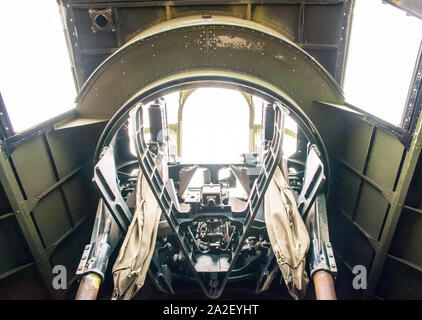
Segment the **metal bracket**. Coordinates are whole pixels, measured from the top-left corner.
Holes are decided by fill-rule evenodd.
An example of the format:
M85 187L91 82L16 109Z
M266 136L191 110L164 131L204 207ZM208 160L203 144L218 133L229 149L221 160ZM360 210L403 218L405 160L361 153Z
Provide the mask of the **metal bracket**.
M106 205L119 227L124 235L127 231L133 216L122 196L119 188L117 175L113 149L112 147L105 147L101 157L94 169L94 176L93 180L97 187Z
M311 278L315 272L319 270L325 270L330 272L333 276L335 278L337 274L337 268L333 251L329 238L329 233L327 215L325 197L325 193L319 193L315 200L314 205L308 216L308 223L311 241L308 257Z
M103 281L106 272L109 258L118 240L110 236L112 221L110 214L104 205L103 200L100 198L98 205L95 222L91 236L90 243L85 246L81 259L76 272L76 275L84 275L90 273L94 273L100 276Z
M398 197L397 193L391 190L386 189L382 188L381 191L381 192L384 197L389 203L391 205L393 205L396 201Z
M93 33L100 32L109 31L114 32L116 29L114 22L113 16L113 12L112 8L107 8L101 10L89 9L88 11L90 15L92 24L91 29Z
M311 208L318 192L325 181L324 165L320 158L320 153L316 145L311 145L306 162L305 169L305 175L304 180L303 187L299 196L297 200L298 209L304 219Z
M281 129L282 110L280 105L277 103L273 105L274 111L274 128L272 140L269 143L264 155L260 172L251 189L246 210L240 213L236 213L236 217L232 217L242 225L239 229L239 240L236 247L229 254L225 268L216 272L210 272L198 271L194 262L193 249L186 244L186 235L181 225L183 219L186 223L186 218L179 220L180 214L177 209L177 205L172 199L168 189L168 185L164 180L148 148L144 137L143 108L142 104L135 109L134 118L132 122L132 133L135 143L135 147L139 164L142 171L156 198L169 225L176 237L177 241L182 253L186 258L188 267L207 297L212 298L218 298L221 294L229 279L230 273L240 253L243 244L246 239L246 232L252 223L264 198L265 192L271 180L275 170L280 160L281 154L282 128Z
M160 264L158 255L156 250L155 250L151 260L150 266L148 272L151 279L158 290L167 294L174 294L174 290L172 284L173 275L171 271L167 265L162 265Z
M121 238L121 234L117 228L112 232L114 221L109 211L105 205L103 199L99 199L94 225L91 234L90 243L85 246L81 259L76 272L76 276L83 276L92 273L96 273L103 281L107 269L109 258Z
M89 273L94 273L100 276L103 281L108 263L108 261L111 251L110 245L108 244L106 240L102 240L97 244L93 243L86 245L76 273L76 275L83 275ZM98 247L95 251L96 244Z
M255 292L257 295L268 288L264 288L268 279L271 275L272 270L277 266L276 258L272 249L270 249L269 251L268 249L267 257L259 273L259 276Z

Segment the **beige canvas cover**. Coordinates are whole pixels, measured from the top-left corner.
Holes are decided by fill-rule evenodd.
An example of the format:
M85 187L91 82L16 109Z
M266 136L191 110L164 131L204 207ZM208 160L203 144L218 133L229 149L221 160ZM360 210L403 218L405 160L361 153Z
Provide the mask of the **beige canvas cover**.
M145 177L139 169L139 174L136 187L136 205L133 218L112 270L114 284L113 299L118 299L127 300L132 299L144 284L147 273L155 246L159 221L160 220L161 210Z
M277 167L272 180L265 195L265 218L268 235L279 267L290 294L296 299L302 299L305 294L309 280L305 269L306 257L310 242L308 232L297 208L295 196L285 179L279 167ZM145 280L155 245L161 210L145 178L140 171L136 188L136 205L134 215L112 271L114 283L113 299L122 299L127 300L133 298L143 285ZM269 283L264 286L264 290L268 287ZM271 278L275 275L274 269Z
M294 299L301 299L305 296L307 287L309 280L305 267L306 263L306 254L309 248L310 240L308 232L301 216L298 210L294 193L288 184L279 167L277 167L265 195L264 206L266 226L271 245L284 279L290 294Z

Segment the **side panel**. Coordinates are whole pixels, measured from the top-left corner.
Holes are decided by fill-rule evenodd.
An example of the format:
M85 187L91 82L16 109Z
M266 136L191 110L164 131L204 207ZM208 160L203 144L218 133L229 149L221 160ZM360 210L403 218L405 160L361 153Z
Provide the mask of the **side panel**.
M73 282L76 269L83 247L89 238L92 221L96 194L93 191L91 180L92 157L96 142L105 124L97 124L59 130L36 136L14 150L10 158L6 159L2 154L1 165L2 183L7 183L7 188L0 188L0 249L2 253L0 264L0 299L41 299L51 297L57 298L66 296L66 290L56 290L52 287L53 267L57 265L65 265L67 272L68 289Z
M421 245L422 223L422 159L419 157L418 163L412 180L411 185L396 228L390 249L386 258L385 266L382 273L376 292L377 296L387 299L422 299L422 254Z
M330 230L339 265L339 270L337 286L340 298L350 298L409 299L422 299L422 256L420 252L420 235L422 231L422 204L420 197L422 184L421 163L418 159L420 150L420 130L416 130L412 143L408 151L403 146L395 137L357 118L350 117L348 133L333 190L336 190L330 211ZM367 290L355 290L352 286L352 281L355 275L352 271L358 264L366 267L368 274ZM415 173L410 184L414 169Z

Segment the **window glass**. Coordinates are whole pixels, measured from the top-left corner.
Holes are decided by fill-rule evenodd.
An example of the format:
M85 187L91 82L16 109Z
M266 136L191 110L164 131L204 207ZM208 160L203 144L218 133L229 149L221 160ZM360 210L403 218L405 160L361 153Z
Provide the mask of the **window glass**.
M167 115L167 120L168 124L177 124L178 120L179 97L180 96L179 92L175 92L164 96L165 101L166 99Z
M261 125L262 121L262 110L264 102L264 100L263 99L256 96L252 96L254 108L254 124L257 125Z
M27 129L73 108L76 92L71 69L70 62L58 5L54 0L44 1L23 0L19 1L0 1L0 36L2 43L0 54L0 89L14 129L17 132Z
M291 117L286 115L285 120L285 131L282 149L283 149L283 154L285 158L288 158L294 154L297 150L297 124Z
M395 125L400 124L418 52L422 37L422 21L389 4L385 4L380 0L356 0L354 8L344 85L344 89L346 96L346 101Z
M192 93L186 101L183 111L182 136L182 161L186 163L236 163L241 161L243 153L249 153L249 108L247 102L240 92L234 90L215 88L201 88Z

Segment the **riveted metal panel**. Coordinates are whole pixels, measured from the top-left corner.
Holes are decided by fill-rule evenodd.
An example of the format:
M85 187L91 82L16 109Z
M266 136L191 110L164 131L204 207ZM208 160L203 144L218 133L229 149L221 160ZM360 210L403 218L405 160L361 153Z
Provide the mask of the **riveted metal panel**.
M113 32L97 32L93 33L92 28L92 23L90 15L88 10L84 10L74 9L74 15L75 23L77 24L78 46L80 50L94 49L103 48L113 48L117 46L116 38Z
M53 191L39 202L38 206L33 211L33 217L37 225L45 246L47 247L53 244L61 238L71 227L62 195L58 189Z
M79 225L83 216L96 211L87 209L90 193L86 191L91 185L91 171L89 170L96 142L105 123L96 123L76 128L68 128L52 131L54 126L46 133L31 136L18 146L11 156L12 163L16 169L16 178L22 181L22 189L18 187L18 183L14 181L14 188L6 190L12 202L15 213L11 212L0 215L0 238L7 237L2 243L8 243L8 252L3 254L4 258L1 265L0 279L6 280L0 282L0 294L3 289L2 285L9 286L10 297L15 295L14 290L20 286L21 276L24 280L36 264L45 282L43 290L47 289L51 297L58 298L63 298L64 291L56 291L51 287L52 269L53 265L49 262L51 253L72 235L75 239L82 236L79 232ZM25 238L31 246L31 260L21 260L22 245L13 242L14 237L18 237L20 233L7 223L16 216ZM80 246L76 249L69 248L65 253L71 256L77 261L84 244L73 241ZM5 160L2 168L10 178L13 174L13 168L6 166L10 163ZM28 200L22 197L21 190L25 190ZM29 287L38 285L27 280ZM16 284L8 283L9 278L14 280ZM40 290L39 297L44 297ZM13 255L12 260L7 254ZM3 232L5 226L7 231ZM6 232L13 232L12 235Z
M78 227L77 231L64 240L59 246L58 245L50 258L52 265L63 265L67 268L68 280L69 282L75 273L85 244L89 242L90 235L92 230L93 219L87 219Z
M422 299L422 273L398 261L391 258L387 257L379 283L379 284L376 290L376 295L385 299Z
M338 209L332 213L329 219L330 237L333 244L333 247L336 253L337 253L342 257L344 257L345 253L346 244L348 240L348 235L352 227L346 218L340 213Z
M0 220L0 257L1 255L0 264L0 275L20 266L30 263L33 259L30 252L24 239L21 231L15 217L11 216Z
M87 116L93 116L100 111L103 116L110 116L130 97L143 87L158 79L189 70L205 68L228 70L250 74L267 80L296 99L319 129L327 133L324 138L337 142L342 138L341 134L333 135L332 132L345 129L342 125L343 120L337 111L330 115L328 110L323 111L312 102L316 100L342 101L342 95L334 81L311 58L280 35L273 37L274 32L256 24L242 20L236 22L246 27L234 26L235 18L229 21L222 18L204 19L201 26L180 27L194 21L199 22L192 17L182 24L172 20L153 31L149 31L150 36L139 36L104 63L87 83L81 93L78 103L78 110ZM175 26L174 30L162 31ZM146 65L141 61L150 61ZM330 140L326 145L333 145ZM335 117L328 122L331 115ZM255 27L264 31L256 31ZM249 61L256 61L252 65Z
M36 268L33 264L31 267L27 268L15 273L8 277L0 280L0 300L4 300L27 299L35 300L48 299L49 297L48 292L45 287Z
M118 14L120 23L120 31L125 42L131 39L135 35L139 32L155 24L162 22L166 20L166 11L165 7L145 7L143 8L122 8L118 9Z
M80 67L79 71L85 80L86 79L94 72L94 71L106 58L109 54L105 53L91 54L85 51L82 51L81 53L84 64Z
M52 131L46 135L54 163L57 170L58 177L62 178L80 166L88 163L91 161L93 154L93 150L104 126L104 123L97 123L95 124L79 127L69 128L56 131Z
M402 212L392 243L390 250L390 254L394 256L408 261L422 268L422 258L421 241L420 243L422 232L422 214L418 212L414 212L405 208Z
M73 177L63 184L62 188L69 207L69 210L73 220L76 224L81 219L88 214L90 209L93 206L89 203L91 191L84 176L80 173Z
M365 266L369 271L371 265L374 254L374 250L373 249L368 241L365 236L352 226L349 226L349 230L347 233L347 237L345 243L344 255L343 258L350 266L361 265Z
M272 5L269 4L265 5L252 5L252 20L274 29L279 31L285 34L287 33L290 37L295 38L298 32L298 28L299 16L300 5Z
M63 0L64 5L63 9L69 39L69 43L76 68L75 73L79 88L90 74L88 70L93 71L105 57L114 52L137 33L166 20L197 15L203 15L208 17L223 16L255 21L285 35L290 39L295 41L306 49L315 49L315 56L340 83L342 79L345 51L349 29L349 17L350 5L341 1L311 2L291 1L248 1L239 3L220 1L204 1L196 3L177 3L173 1L149 2L126 2L118 1L95 4L99 1L81 2L76 3L69 0ZM89 10L106 6L112 10L115 29L107 32L91 32L92 23L89 18ZM304 32L312 41L304 39ZM324 34L320 31L321 27L325 30ZM314 39L318 43L311 43Z
M344 118L344 115L336 110L328 108L325 111L319 110L319 112L317 107L318 103L314 102L312 105L313 107L307 113L314 122L317 127L318 131L322 137L330 155L330 160L331 158L333 168L339 165L337 162L341 155L344 145L346 133L347 123L347 119Z
M387 201L381 192L368 183L363 183L361 194L355 217L356 222L369 234L374 238L378 239L382 228L389 205Z
M307 49L305 46L305 51L307 52L319 62L330 74L334 75L335 73L335 65L337 57L337 52L335 48L311 49Z
M349 164L356 170L361 173L363 173L366 161L370 143L371 136L373 128L372 126L364 122L355 119L351 119L350 124L345 150L343 157L345 161Z
M389 134L380 130L377 130L375 136L373 145L368 165L367 176L383 187L392 190L394 186L403 156L404 146L399 141Z
M353 285L353 279L356 275L352 273L348 266L345 265L341 258L337 256L336 258L338 270L337 276L335 284L336 291L336 295L339 300L353 300L360 299L362 295L362 289L358 290L354 289L352 283Z
M43 139L44 138L40 136L26 143L12 153L11 157L21 183L28 198L35 197L54 184L56 181L54 174Z
M369 271L374 253L374 251L370 244L364 235L343 216L339 211L330 219L330 235L332 239L334 249L339 255L349 266L362 265L366 266Z
M336 192L338 199L338 203L340 207L349 217L353 217L356 204L359 192L361 180L358 176L346 168L342 168L340 174L342 178L341 184L337 184Z
M193 5L189 6L176 6L171 8L171 18L177 18L195 15L201 14L204 15L232 16L237 18L246 19L247 17L247 9L245 5Z
M57 169L58 177L62 178L78 167L82 165L85 160L85 155L83 151L86 147L84 144L84 136L78 135L79 130L71 129L67 130L54 131L47 135L47 139L55 165Z
M340 4L327 6L325 5L318 5L306 6L305 15L305 19L304 38L305 42L320 43L337 44L343 17L343 3L338 3ZM333 32L333 30L338 30L338 32Z

